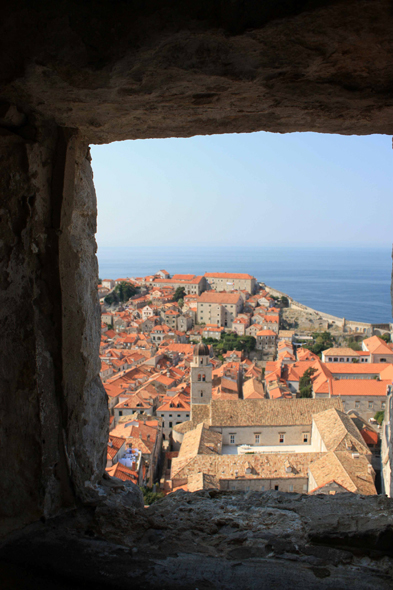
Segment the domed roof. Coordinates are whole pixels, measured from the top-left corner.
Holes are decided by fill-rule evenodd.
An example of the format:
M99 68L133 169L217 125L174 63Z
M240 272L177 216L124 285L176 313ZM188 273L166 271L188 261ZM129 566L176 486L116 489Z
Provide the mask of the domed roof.
M210 352L209 353L209 348L207 345L203 344L198 344L194 346L193 353L194 356L209 356Z

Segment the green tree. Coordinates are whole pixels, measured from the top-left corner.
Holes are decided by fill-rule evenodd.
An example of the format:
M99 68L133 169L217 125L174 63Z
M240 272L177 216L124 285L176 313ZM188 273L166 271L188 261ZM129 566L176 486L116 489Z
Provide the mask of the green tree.
M376 412L374 419L380 424L378 425L382 425L382 423L384 419L384 411L381 410L381 411Z
M185 288L180 286L176 289L173 299L175 300L173 301L179 301L179 299L184 299L184 297L186 294Z
M287 297L285 296L281 296L280 301L280 302L283 306L284 307L288 307L289 305L289 301Z
M182 298L180 298L177 302L180 308L182 308L184 304L184 299Z
M326 332L314 332L312 335L313 339L313 343L303 345L303 347L320 356L322 351L334 346L334 341L332 336L330 332L324 331Z
M386 342L386 343L390 343L391 341L390 333L385 333L381 335L380 338Z
M299 397L304 398L312 398L312 383L311 376L316 372L316 368L311 367L305 371L299 381Z
M162 492L154 492L152 487L142 487L141 489L143 496L145 505L150 505L154 503L156 501L164 497L164 493Z
M224 354L231 350L241 350L248 353L255 349L256 341L254 337L250 336L239 336L235 333L229 333L225 332L221 334L221 339L217 340L212 338L203 338L203 343L208 344L213 346L214 353L218 356L221 354Z
M109 305L116 303L125 302L137 293L137 289L130 283L123 281L113 289L114 290L103 299Z
M107 305L111 305L115 302L115 298L113 294L108 294L104 299L105 303L109 304Z

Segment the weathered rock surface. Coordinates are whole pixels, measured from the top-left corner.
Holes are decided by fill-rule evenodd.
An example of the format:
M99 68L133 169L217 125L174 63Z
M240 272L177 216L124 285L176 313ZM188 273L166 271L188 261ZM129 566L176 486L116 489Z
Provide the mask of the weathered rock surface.
M141 509L137 496L128 506L115 498L131 492L117 488L93 508L83 508L33 527L22 536L16 536L0 549L3 567L21 563L24 573L34 567L37 577L44 571L56 579L89 583L109 588L180 589L274 588L307 590L317 588L369 590L374 587L390 590L393 580L393 501L384 497L363 497L350 494L309 496L276 492L255 493L207 491L192 494L181 491L167 497L147 509Z
M393 133L393 60L392 13L390 0L266 0L260 3L255 0L225 2L147 1L139 4L106 0L99 3L67 1L53 3L20 1L10 1L2 14L0 33L3 49L0 65L1 96L13 105L6 113L11 126L24 128L28 124L17 120L25 114L30 122L38 118L50 119L60 126L79 129L89 142L98 143L135 138L187 136L198 134L246 132L263 130L279 132L304 131L350 134Z
M105 467L108 426L107 397L99 377L100 311L96 286L98 277L95 240L96 222L96 200L87 145L74 134L67 134L49 125L40 131L37 141L27 140L5 129L0 137L2 173L1 177L0 310L1 373L0 388L1 403L0 456L2 475L0 482L0 535L43 516L50 516L91 496L94 485L100 480Z

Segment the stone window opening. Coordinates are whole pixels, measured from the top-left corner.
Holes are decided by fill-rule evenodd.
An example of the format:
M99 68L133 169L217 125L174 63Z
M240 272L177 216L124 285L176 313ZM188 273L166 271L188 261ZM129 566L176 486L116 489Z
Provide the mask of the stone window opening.
M29 62L37 77L40 67L46 74L37 85L28 80L28 68L21 67L18 83L7 87L8 96L15 99L17 114L20 104L24 103L29 130L12 120L10 151L19 157L19 146L27 131L32 134L23 158L17 160L17 168L29 181L24 188L35 188L32 192L11 193L6 197L11 201L27 197L27 207L33 207L31 200L37 199L43 216L48 209L50 219L38 218L21 225L18 213L14 213L19 226L27 229L22 239L30 241L29 248L23 251L22 243L6 238L23 271L16 275L11 267L12 288L22 293L23 313L15 314L20 349L18 351L10 333L3 332L4 351L12 353L15 360L26 361L24 380L29 389L27 399L37 401L46 409L46 416L32 406L24 433L26 441L21 476L13 471L4 483L18 492L2 494L17 527L21 526L21 514L28 523L42 515L44 519L57 513L65 506L88 500L88 482L93 487L101 481L108 435L106 398L95 367L98 347L94 330L99 320L95 290L96 272L94 236L95 208L87 142L97 143L144 136L144 122L148 117L150 135L163 137L173 134L171 111L160 113L160 123L155 119L154 110L140 109L140 121L135 119L135 110L131 103L137 93L128 84L126 74L120 86L111 76L113 107L104 96L106 58L97 42L97 57L86 61L91 66L67 64L70 35L55 35L60 45L65 43L60 70L64 78L60 100L55 97L57 52L49 51L54 66L46 62L45 45L50 41L43 39L42 59L35 62L35 48L29 44ZM255 115L238 108L246 100L252 102L249 91L244 89L240 72L218 72L223 82L236 85L237 93L235 106L220 104L220 123L214 111L215 99L225 101L225 90L217 90L218 96L201 95L208 84L209 72L197 75L206 78L202 85L189 69L190 83L196 86L190 112L185 111L176 132L181 135L222 131L254 131L271 127L279 131L314 129L331 132L362 133L391 132L384 113L384 93L376 87L368 117L360 114L355 102L361 103L364 92L355 73L350 72L353 99L336 79L333 64L330 104L344 96L348 114L341 119L330 109L328 118L323 112L323 95L308 87L306 109L301 97L302 76L296 80L298 101L294 101L285 86L285 77L269 81L268 92L276 103L274 117L268 119L273 110L267 103L266 113L258 111L259 97L255 104ZM15 434L10 423L7 466L11 466ZM36 356L49 361L45 371L41 363L38 373L32 365ZM290 103L291 110L282 117L281 96ZM268 18L264 29L258 30L258 24L251 22L258 34L265 35L271 25ZM285 28L287 19L278 19L273 26ZM22 101L18 96L18 88L29 89ZM23 52L13 51L11 45L10 52L23 62ZM24 29L20 26L20 33L15 35L15 43L19 44ZM306 15L308 19L318 18L318 9ZM24 413L18 413L18 431L24 420ZM87 46L82 35L76 36L84 50ZM10 318L16 308L3 306ZM303 15L300 9L296 22L301 28ZM236 37L231 37L231 50L236 52ZM40 456L36 446L44 445L47 450ZM282 63L290 65L292 58L283 56ZM30 308L33 292L35 321ZM342 27L341 18L335 18L335 26ZM91 412L91 400L95 402L96 415ZM98 23L105 25L102 15L97 14ZM182 95L177 104L182 110L184 100ZM78 83L73 82L74 71L78 71ZM296 67L301 72L306 69L301 62ZM137 83L137 73L133 72L132 84ZM82 86L89 84L95 89L91 92ZM176 96L170 106L176 112ZM87 430L82 423L82 417L90 425ZM240 22L239 38L242 42L243 33ZM87 37L92 31L86 21ZM256 66L251 76L258 77ZM109 56L115 61L116 50ZM38 251L33 261L30 253ZM316 76L315 85L322 87ZM39 240L47 240L45 248ZM115 62L110 70L117 71ZM50 21L43 26L50 29ZM220 59L215 66L220 70ZM274 87L278 83L278 94Z

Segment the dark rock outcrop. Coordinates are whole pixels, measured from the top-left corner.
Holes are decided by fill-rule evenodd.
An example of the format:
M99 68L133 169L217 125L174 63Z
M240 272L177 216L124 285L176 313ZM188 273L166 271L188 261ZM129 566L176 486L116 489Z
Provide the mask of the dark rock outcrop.
M393 501L382 497L362 497L351 494L308 496L276 492L256 493L211 491L192 494L180 491L165 498L146 510L115 502L116 492L108 492L108 499L92 508L83 508L33 528L26 534L16 537L0 550L3 567L12 568L17 562L23 565L22 573L28 572L39 579L44 572L53 579L67 580L71 587L75 583L93 584L98 587L147 590L169 588L176 590L246 588L258 590L267 586L279 589L312 590L316 588L368 590L373 587L390 590L392 584L393 564L392 534L393 528Z

